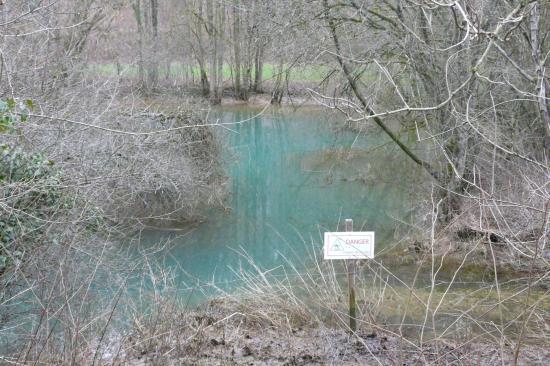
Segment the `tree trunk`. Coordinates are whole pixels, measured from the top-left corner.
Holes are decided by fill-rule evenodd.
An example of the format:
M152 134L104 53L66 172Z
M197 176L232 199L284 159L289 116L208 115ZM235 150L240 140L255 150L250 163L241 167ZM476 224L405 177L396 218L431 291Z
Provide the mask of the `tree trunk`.
M141 5L141 0L136 0L133 5L134 15L136 21L138 34L138 54L139 52L138 61L138 75L139 79L140 87L145 87L145 79L144 62L143 47L144 49L143 40L143 23Z
M254 80L253 91L257 93L262 93L263 71L263 50L264 46L260 42L256 49L254 61L254 70L255 68L254 76Z
M223 36L225 24L225 7L223 4L219 3L214 4L213 0L212 1L207 2L207 12L208 22L211 26L210 35L211 35L212 51L210 61L210 81L211 91L210 96L212 104L220 104L223 90L223 71L224 43Z
M237 99L243 99L242 91L241 86L241 64L240 25L239 4L239 0L235 0L233 8L233 33L234 55L234 80L235 94Z
M209 82L206 70L203 64L201 62L199 65L200 70L200 74L201 88L203 96L208 97L210 94L210 82Z
M210 44L212 50L210 56L210 93L209 93L213 102L215 103L216 97L218 77L217 58L218 44L218 38L216 26L215 19L216 12L214 8L214 0L210 0L205 4L207 5L206 9L208 28L209 28Z
M545 72L544 59L547 57L541 58L540 29L540 21L539 4L537 2L532 5L530 17L530 27L531 49L533 61L535 65L535 70L537 78L537 84L536 88L538 105L541 121L545 129L546 134L545 139L545 145L546 149L550 154L550 114L548 104L548 100L546 92Z
M203 21L204 15L203 6L203 2L199 0L198 11L198 15L197 20L194 25L195 29L193 32L197 40L197 44L198 48L194 53L198 63L199 67L199 72L201 87L202 95L207 98L210 94L210 84L206 68L206 54L205 49L203 45ZM207 23L207 32L211 32L211 24ZM209 7L207 3L207 14Z
M217 76L216 91L214 103L220 105L223 94L223 76L224 54L225 46L223 37L225 26L225 6L223 3L218 6L218 19L216 51L217 57Z
M251 87L251 68L252 60L251 53L252 33L249 27L250 21L250 16L251 12L247 11L241 19L241 24L242 28L246 31L242 38L244 45L244 53L242 56L243 63L242 68L242 100L248 100Z
M158 82L158 64L157 60L158 50L158 0L150 0L151 13L151 25L150 48L151 52L148 58L148 65L147 69L148 77L148 87L152 89L156 89Z
M283 58L281 58L278 66L275 84L274 87L271 100L271 104L273 104L280 105L282 101L284 88L283 78L284 70L284 62Z
M251 87L252 91L256 93L262 93L263 69L263 61L264 51L266 44L266 36L259 31L259 26L256 21L261 14L257 14L257 8L253 7L252 15L253 29L256 29L251 36L253 38L253 42L251 42L254 46L253 55L251 55L251 62L254 68L254 77L253 84ZM266 9L270 7L268 6Z

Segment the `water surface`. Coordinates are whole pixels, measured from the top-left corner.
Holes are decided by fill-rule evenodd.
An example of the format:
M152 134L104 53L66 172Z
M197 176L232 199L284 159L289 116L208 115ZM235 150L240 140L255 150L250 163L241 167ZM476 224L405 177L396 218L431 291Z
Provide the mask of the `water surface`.
M227 202L228 210L216 209L206 213L207 222L182 233L163 230L148 230L142 233L141 242L146 247L170 238L169 249L163 252L163 265L175 269L178 282L183 286L192 286L198 283L212 282L223 288L230 288L235 281L235 271L249 266L245 253L261 268L268 269L284 266L287 259L298 265L307 265L314 255L321 255L323 231L337 231L344 218L353 218L356 230L376 230L377 252L393 241L396 219L405 219L409 214L409 197L407 180L419 173L383 134L372 128L354 132L345 128L341 115L317 109L305 109L294 111L271 109L259 115L260 110L240 107L225 107L214 116L224 123L248 120L247 122L215 128L224 146L223 153L230 194Z

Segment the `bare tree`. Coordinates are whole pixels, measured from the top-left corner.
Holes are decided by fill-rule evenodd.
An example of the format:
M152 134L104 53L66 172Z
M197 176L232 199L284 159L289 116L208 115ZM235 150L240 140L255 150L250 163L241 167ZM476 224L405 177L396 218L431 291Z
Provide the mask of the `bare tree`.
M497 6L470 3L466 9L458 3L449 4L427 1L416 4L406 1L385 1L379 7L367 1L336 3L323 1L324 15L333 44L334 53L354 97L350 104L356 115L353 120L373 120L401 149L406 155L425 170L437 183L446 197L443 215L448 220L459 212L460 198L470 190L480 190L475 177L483 142L489 142L486 128L495 128L478 124L480 120L476 113L495 109L499 117L496 123L501 138L515 132L510 121L532 113L526 108L530 94L539 105L540 114L539 121L544 121L546 99L541 98L541 78L527 77L530 62L524 58L521 66L508 55L532 48L533 59L539 60L537 3L511 2ZM411 150L389 126L388 118L401 120L404 127L414 120L419 139L427 139L440 147L445 163L430 162ZM497 143L500 152L533 161L541 157L538 141L525 151L525 146L508 149ZM368 79L373 72L382 76L390 94L381 94L385 99L376 98L368 88ZM371 41L362 44L351 28L363 28ZM531 35L523 29L531 12ZM348 35L343 42L339 29L348 28ZM495 68L491 64L503 56L505 62ZM501 38L508 40L508 45L500 46ZM506 69L506 77L499 73Z

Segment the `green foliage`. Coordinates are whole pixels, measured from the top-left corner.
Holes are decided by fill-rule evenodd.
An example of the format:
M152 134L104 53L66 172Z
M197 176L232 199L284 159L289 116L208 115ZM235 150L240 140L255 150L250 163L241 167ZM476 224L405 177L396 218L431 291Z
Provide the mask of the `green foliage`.
M9 132L13 130L14 125L17 121L22 122L27 122L29 114L33 107L33 102L29 99L22 101L17 100L13 98L9 98L5 100L0 100L0 133Z
M38 245L43 244L45 228L45 224L53 215L62 204L59 174L53 165L52 161L46 159L40 154L29 154L23 152L18 148L0 144L0 201L2 202L0 220L0 274L13 264L24 259L25 253L31 250Z

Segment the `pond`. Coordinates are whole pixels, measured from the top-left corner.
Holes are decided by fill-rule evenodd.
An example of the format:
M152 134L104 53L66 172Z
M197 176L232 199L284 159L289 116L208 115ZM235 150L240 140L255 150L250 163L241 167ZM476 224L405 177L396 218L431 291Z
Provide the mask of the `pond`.
M129 265L118 276L117 269L106 268L108 273L96 277L90 287L95 301L78 305L92 313L99 307L111 308L113 301L118 305L113 320L122 329L132 328L135 314L152 314L160 298L158 290L165 287L185 308L205 304L210 297L220 295L220 290L230 293L241 285L239 271L269 272L269 278L307 270L322 257L322 238L325 231L343 230L343 219L353 218L355 230L376 231L376 266L362 266L364 276L358 276L357 299L360 309L370 309L378 322L414 338L418 336L419 325L425 326L429 314L435 335L449 334L461 336L470 332L482 334L489 332L484 328L485 321L501 333L514 334L523 323L521 315L530 304L540 304L542 316L547 316L550 306L546 289L525 287L525 279L508 279L495 287L492 269L478 266L462 268L455 278L454 268L441 267L432 282L430 263L419 259L401 262L404 257L394 255L394 247L403 242L402 230L415 214L414 208L421 198L417 188L427 178L388 138L375 128L348 129L340 114L313 108L303 108L298 110L270 109L266 111L245 107L223 107L211 117L227 124L215 129L222 144L223 167L228 179L227 209L214 208L204 212L206 222L172 230L150 228L143 231L128 245L119 246L127 263L139 263L134 271ZM5 327L0 342L0 351L13 342L22 329L27 333L40 319L40 311L18 325ZM335 295L333 301L340 311L345 311L345 300ZM403 136L412 148L422 151L414 142L414 136ZM29 305L21 305L26 309L36 305L31 292L26 295ZM336 261L334 274L345 271L342 261ZM345 292L346 276L343 272L339 279ZM147 261L136 261L126 255L136 256ZM129 296L120 296L122 287ZM53 317L52 324L63 324ZM111 277L121 278L111 284ZM114 250L119 259L119 249Z
M159 254L165 268L173 269L179 286L184 289L210 283L227 290L235 285L235 272L250 265L245 257L251 258L256 266L265 269L281 268L288 260L298 266L307 266L309 261L322 254L322 239L324 231L337 231L347 217L354 220L355 230L376 231L377 252L394 241L394 233L398 220L405 220L410 214L410 181L421 174L394 145L388 142L388 138L373 128L361 130L346 128L341 115L316 108L304 108L294 111L272 108L265 111L247 107L225 107L215 112L214 118L223 123L246 121L215 128L223 145L224 164L230 192L227 202L228 210L215 209L206 213L207 221L197 226L181 231L173 231L150 229L141 233L141 248L146 249L162 242L170 242Z

